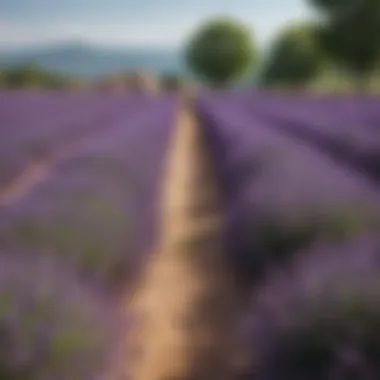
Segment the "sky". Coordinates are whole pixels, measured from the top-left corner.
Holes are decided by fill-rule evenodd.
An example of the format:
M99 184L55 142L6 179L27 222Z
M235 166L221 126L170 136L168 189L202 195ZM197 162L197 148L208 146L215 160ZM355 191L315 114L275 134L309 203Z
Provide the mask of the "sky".
M199 23L211 16L231 15L244 22L251 28L253 36L260 46L267 44L279 29L289 22L310 17L310 12L306 5L307 0L0 0L0 47L16 47L49 43L68 40L81 40L97 44L119 47L124 46L179 47Z

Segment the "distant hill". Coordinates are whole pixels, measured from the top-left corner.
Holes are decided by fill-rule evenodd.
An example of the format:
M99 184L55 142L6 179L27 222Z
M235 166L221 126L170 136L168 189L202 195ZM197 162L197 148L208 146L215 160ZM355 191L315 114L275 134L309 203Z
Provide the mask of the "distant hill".
M186 70L180 58L180 54L176 51L172 50L141 48L112 49L76 41L70 41L47 46L36 47L20 50L6 50L0 51L0 67L19 66L29 64L37 65L42 68L60 73L91 78L119 72L124 70L139 69L145 69L157 74L161 74L165 72L180 74L186 74Z

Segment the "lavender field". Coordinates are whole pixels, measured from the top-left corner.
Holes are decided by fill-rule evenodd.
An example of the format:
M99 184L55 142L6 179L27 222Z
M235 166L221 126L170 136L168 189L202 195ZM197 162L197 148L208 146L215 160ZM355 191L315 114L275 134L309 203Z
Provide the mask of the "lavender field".
M0 378L6 380L98 380L178 380L182 379L335 380L351 379L374 380L380 378L379 295L380 247L380 98L365 96L321 96L239 92L201 93L192 101L172 95L160 95L30 91L4 91L0 93Z

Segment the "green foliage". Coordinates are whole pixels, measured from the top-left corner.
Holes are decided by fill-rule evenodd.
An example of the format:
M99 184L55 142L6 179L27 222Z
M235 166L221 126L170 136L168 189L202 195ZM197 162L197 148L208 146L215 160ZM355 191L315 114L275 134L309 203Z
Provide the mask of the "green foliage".
M361 21L367 21L360 26L364 27L368 26L368 22L373 25L379 22L379 8L380 4L378 0L309 0L309 2L322 16L327 23L334 24L337 22L352 22L359 21L360 17L366 17ZM357 31L351 31L351 35L355 35Z
M245 26L234 20L229 18L222 18L209 21L200 26L193 36L190 39L187 45L185 54L186 61L191 70L202 79L216 86L225 86L237 80L252 69L253 64L257 61L258 54L250 32Z
M24 67L19 67L6 70L2 70L1 74L2 82L5 85L12 88L14 87L27 86L35 84L35 78L36 80L38 70L33 66L26 66Z
M8 88L38 87L57 88L61 88L66 86L70 83L69 79L59 75L48 72L33 65L27 65L25 66L15 67L4 69L0 71L0 83L4 86Z
M368 0L309 0L309 3L317 9L321 13L329 18L346 17L356 10L357 7L362 4L359 4Z
M311 3L324 14L326 22L322 24L318 34L318 40L320 45L330 58L350 71L358 80L359 85L366 85L374 72L379 61L380 55L380 2L377 0L311 0Z
M351 209L347 208L347 209L335 212L331 212L331 215L327 216L321 225L321 228L325 237L330 240L335 241L344 241L359 235L369 228L371 220L369 215L363 210L353 208Z
M256 213L253 224L248 224L247 238L250 252L257 257L259 251L263 255L266 265L280 265L287 262L300 252L307 250L309 246L318 241L323 241L327 243L343 243L359 237L367 231L378 233L377 225L373 224L380 221L379 216L369 210L356 206L346 205L342 207L330 205L326 208L316 205L298 209L294 207L279 213L265 213L261 216Z
M270 256L270 260L277 264L288 260L298 251L306 247L313 242L317 235L318 231L317 225L313 224L312 219L307 223L302 224L292 223L286 223L283 221L276 221L274 216L272 220L271 218L262 222L258 229L258 234L260 241L260 245L265 252Z
M315 37L315 29L314 25L308 24L298 24L286 28L281 32L270 51L269 58L265 65L261 79L264 84L298 85L307 83L316 77L320 72L324 63L324 58L322 53L318 48Z

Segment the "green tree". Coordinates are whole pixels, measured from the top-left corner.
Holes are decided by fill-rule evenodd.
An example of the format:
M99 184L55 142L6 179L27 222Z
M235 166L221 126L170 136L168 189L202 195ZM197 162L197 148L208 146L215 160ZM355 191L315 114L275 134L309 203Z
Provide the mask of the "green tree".
M327 19L338 19L348 18L358 10L358 7L361 7L363 3L368 2L367 0L308 0L311 5L323 16Z
M324 62L324 57L317 45L315 35L316 31L314 25L304 23L290 26L284 29L278 36L270 50L267 61L265 62L261 77L262 84L297 85L304 84L315 78L322 69Z
M244 75L252 72L253 65L257 62L258 55L255 44L250 31L246 26L237 21L230 18L221 18L211 20L202 24L191 37L188 42L185 51L185 60L192 71L203 80L215 86L220 87L228 85L244 76Z
M309 0L326 18L321 25L318 35L318 40L321 47L332 60L344 67L355 76L360 87L366 87L378 65L380 57L380 0Z
M26 66L11 68L5 71L5 84L11 88L15 87L15 88L27 86L32 86L38 83L41 75L39 69L32 65Z
M12 67L4 69L0 72L0 81L5 87L14 88L34 87L36 85L43 88L62 89L69 84L69 79L59 74L50 72L32 65L26 65L24 66Z

